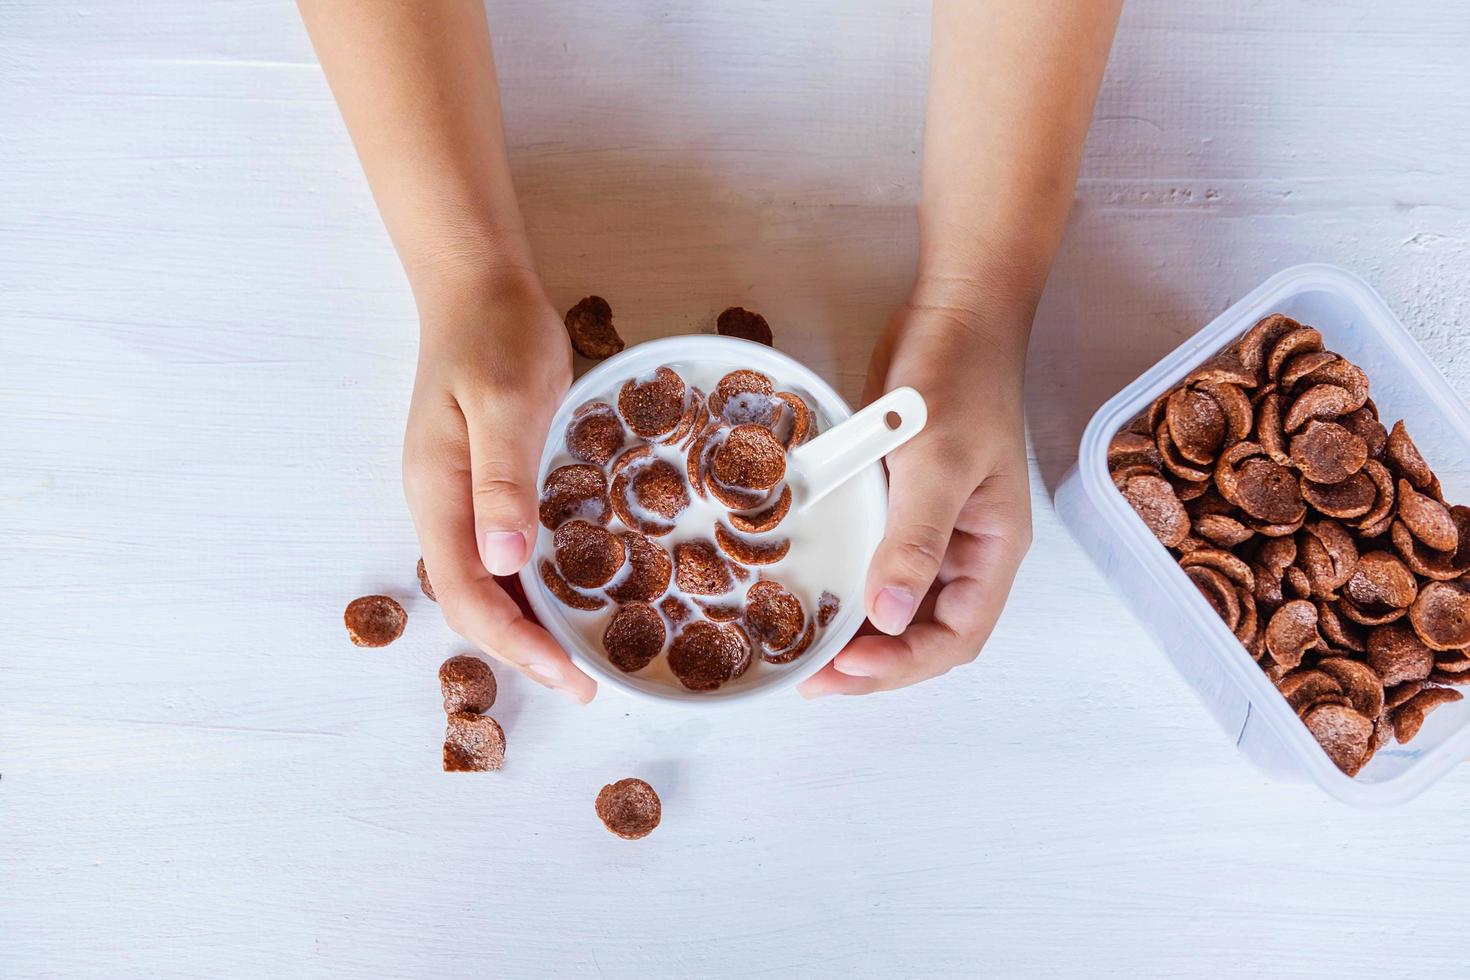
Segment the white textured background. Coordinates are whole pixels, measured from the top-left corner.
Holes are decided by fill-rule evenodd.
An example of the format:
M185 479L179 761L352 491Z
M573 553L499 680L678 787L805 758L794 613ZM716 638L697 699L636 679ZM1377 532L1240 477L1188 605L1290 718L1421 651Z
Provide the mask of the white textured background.
M1128 7L1093 129L1077 206L1033 343L1030 418L1037 465L1036 542L1001 627L976 666L898 696L804 704L793 696L720 716L664 715L607 695L582 712L501 673L510 765L500 776L447 777L437 771L442 722L434 670L457 644L413 582L416 547L399 494L396 456L416 345L407 291L293 8L286 3L0 1L0 975L20 977L569 976L1465 976L1470 766L1399 812L1351 812L1306 786L1269 784L1246 766L1058 526L1047 498L1094 406L1279 266L1311 259L1341 263L1373 281L1463 393L1469 394L1470 4L1440 2L1134 0ZM710 328L715 311L737 302L767 313L781 343L855 396L871 339L902 294L911 267L927 24L923 0L819 4L493 0L516 176L546 279L559 306L595 290L611 298L628 340ZM598 786L636 772L663 792L665 826L637 845L606 835L590 809ZM412 618L405 639L381 652L353 649L339 625L345 600L380 588L405 598Z

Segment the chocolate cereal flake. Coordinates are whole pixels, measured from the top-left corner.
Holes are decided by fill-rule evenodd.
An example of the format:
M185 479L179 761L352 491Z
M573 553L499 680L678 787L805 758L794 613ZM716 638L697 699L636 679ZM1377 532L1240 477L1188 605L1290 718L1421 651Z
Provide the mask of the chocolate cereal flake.
M443 751L443 768L445 772L473 772L496 771L503 768L506 748L506 740L502 727L490 716L459 711L448 716Z
M1305 715L1303 721L1332 761L1347 775L1354 776L1363 764L1373 730L1373 722L1350 707L1336 704L1326 704L1313 709Z
M767 490L775 486L785 474L786 464L784 447L769 428L754 424L743 424L732 429L714 452L711 471L716 480L728 487L749 490Z
M488 711L494 704L497 694L497 683L489 665L477 657L466 655L458 655L445 660L438 672L446 715L464 712L479 714Z
M693 615L693 610L687 602L675 595L668 595L659 603L659 608L670 623L678 625Z
M819 597L818 602L818 609L816 619L818 625L822 627L829 625L836 616L840 608L840 598L829 591L823 591Z
M1411 698L1393 713L1392 720L1395 736L1399 742L1406 743L1412 740L1418 733L1428 714L1443 704L1458 702L1464 698L1459 691L1441 687L1430 687L1422 690Z
M1457 582L1432 581L1424 585L1410 609L1409 619L1414 631L1425 645L1434 651L1458 651L1470 647L1470 592L1464 584Z
M774 346L772 331L766 319L759 314L737 307L731 307L720 313L717 319L717 331L720 335L731 336L769 346Z
M611 662L623 672L635 672L647 666L662 650L665 640L665 625L657 610L645 602L627 602L618 607L603 634L603 646Z
M790 647L798 638L806 620L805 613L799 599L782 585L772 580L762 580L751 585L746 594L746 627L751 639L766 651L779 651Z
M553 532L568 521L576 518L604 525L610 520L607 480L599 466L583 463L577 463L559 467L549 473L543 485L539 513L541 523Z
M626 557L624 542L607 529L583 520L574 520L558 528L553 539L557 568L570 584L584 588L596 588L607 584L622 566Z
M566 313L564 322L572 344L577 353L594 360L602 360L622 351L625 345L613 325L613 314L609 303L601 297L596 295L583 298Z
M680 590L689 595L702 596L720 596L729 593L734 587L733 578L728 564L709 541L695 541L679 542L674 549L675 580Z
M352 643L360 647L383 647L391 643L401 636L406 625L407 615L402 606L393 598L383 595L369 595L352 600L344 611L344 623Z
M665 593L672 578L673 564L667 552L654 540L637 532L626 532L620 536L627 547L627 564L624 576L607 587L607 595L619 602L642 601L649 603Z
M686 625L673 641L667 659L670 668L683 686L690 690L701 691L714 690L745 671L751 660L751 645L748 637L738 625L730 624L719 626L705 620L697 620Z
M1374 628L1369 634L1367 644L1368 650L1367 663L1380 677L1385 687L1394 687L1408 681L1422 681L1428 678L1435 665L1434 654L1409 627L1400 622Z
M607 604L606 600L597 596L590 596L578 591L562 577L551 562L543 560L540 566L541 577L548 590L561 602L571 608L586 611L601 609Z
M784 485L775 503L757 512L746 515L735 513L730 514L730 523L736 530L751 534L765 533L775 529L788 514L792 503L792 493L789 485Z
M625 840L641 839L657 828L661 819L661 801L652 787L642 779L626 778L603 787L596 798L595 809L599 818L611 833Z
M1123 489L1123 495L1151 532L1167 547L1173 547L1179 544L1189 532L1190 526L1188 514L1170 484L1160 477L1140 476L1128 480Z
M675 371L665 366L659 366L652 375L630 380L623 385L618 397L618 408L628 427L638 436L651 439L671 433L678 425L685 411L686 384Z
M613 407L605 402L592 402L577 409L567 427L565 437L568 452L579 461L605 467L620 450L625 440L625 430Z
M789 551L791 544L789 539L752 541L733 532L722 523L716 523L714 535L716 542L724 553L740 564L748 566L773 564L785 558Z
M422 556L418 561L416 570L418 579L422 593L432 601L438 602L427 572L424 560Z
M722 377L708 398L710 413L715 417L732 425L755 424L767 427L773 426L779 418L781 403L774 398L774 386L768 377L754 370L738 369Z

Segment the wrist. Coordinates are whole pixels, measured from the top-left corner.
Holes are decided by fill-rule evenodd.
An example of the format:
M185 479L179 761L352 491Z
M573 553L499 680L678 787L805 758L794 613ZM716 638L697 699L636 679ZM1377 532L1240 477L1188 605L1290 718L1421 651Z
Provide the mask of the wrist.
M936 218L920 207L920 251L916 287L941 302L984 310L1005 309L1024 312L1028 321L1034 313L1049 274L1056 244L1042 229L1012 221L993 222L991 226L966 224Z
M462 307L466 303L482 303L486 297L540 293L542 289L524 232L514 231L496 235L472 236L449 235L444 243L403 255L403 264L422 318L428 319L437 313Z
M907 305L910 311L906 327L950 334L953 340L973 350L986 352L989 363L1023 367L1037 301L1027 293L1010 290L986 277L947 275L921 272L910 293Z

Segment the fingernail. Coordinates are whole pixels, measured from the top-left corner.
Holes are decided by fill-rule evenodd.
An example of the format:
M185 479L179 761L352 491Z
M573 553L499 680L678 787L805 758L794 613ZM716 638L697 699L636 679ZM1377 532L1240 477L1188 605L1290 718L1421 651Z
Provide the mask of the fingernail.
M533 663L527 665L527 669L544 680L554 685L559 684L561 680L561 676L560 671L551 666L546 664Z
M895 587L884 587L875 598L870 618L875 626L886 634L897 635L905 629L914 615L917 603L913 594L906 590Z
M552 690L565 696L576 704L582 705L587 703L565 684L562 672L556 667L549 664L533 663L526 665L526 669L531 673L542 680L545 685Z
M874 676L871 671L859 665L842 662L840 659L833 662L834 668L839 672L847 676L864 678Z
M526 536L518 531L488 531L483 534L481 551L482 561L488 571L495 575L509 575L515 573L523 563L527 552Z

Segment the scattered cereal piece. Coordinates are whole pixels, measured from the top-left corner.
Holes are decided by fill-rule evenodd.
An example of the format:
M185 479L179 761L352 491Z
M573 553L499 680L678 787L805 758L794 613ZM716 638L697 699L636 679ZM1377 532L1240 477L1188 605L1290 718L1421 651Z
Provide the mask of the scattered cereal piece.
M642 779L626 778L603 787L596 798L595 809L599 818L609 831L625 840L641 839L657 828L661 819L661 801L652 787Z
M603 360L624 350L624 344L613 325L613 317L610 305L604 298L595 295L584 298L567 311L564 322L572 344L577 353L594 360Z
M422 593L432 601L438 602L434 591L426 570L424 559L422 557L418 560L416 572Z
M480 714L488 711L494 704L497 694L497 683L489 665L477 657L466 655L457 655L446 660L438 670L446 715L464 712Z
M774 347L771 327L763 316L739 307L731 307L720 313L717 319L717 332L721 335L735 337Z
M657 610L645 602L628 602L619 606L603 633L603 645L611 662L624 672L635 672L645 667L662 651L666 637L664 623Z
M447 772L473 772L496 771L503 768L506 746L505 735L500 725L490 716L461 712L448 715L443 752L443 769Z
M404 631L408 614L396 600L384 595L369 595L352 600L345 609L344 622L352 643L360 647L383 647L395 641Z

